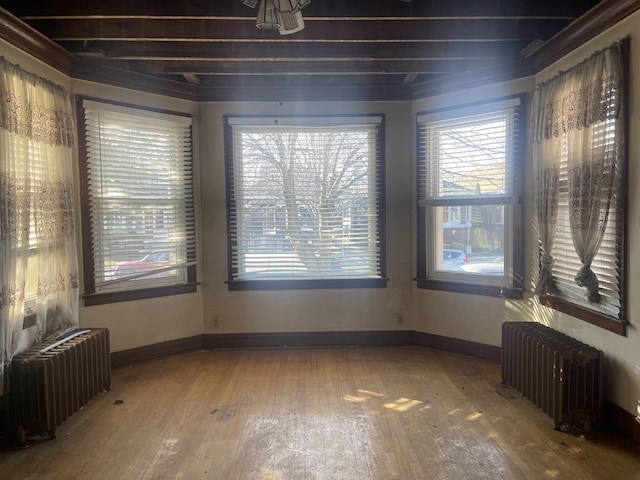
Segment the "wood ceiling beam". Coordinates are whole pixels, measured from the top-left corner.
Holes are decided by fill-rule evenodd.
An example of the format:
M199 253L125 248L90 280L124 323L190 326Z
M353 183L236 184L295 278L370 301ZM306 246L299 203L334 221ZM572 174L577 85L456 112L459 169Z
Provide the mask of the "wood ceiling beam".
M553 1L509 0L462 0L433 2L415 1L410 4L401 1L367 2L364 9L362 0L313 0L311 4L304 9L305 16L361 17L366 16L497 16L548 15L551 9L556 16L575 17L585 12L585 6L595 6L599 0L557 0ZM177 0L173 1L141 0L38 0L31 2L20 0L3 0L3 7L19 16L39 15L156 15L239 16L255 16L255 11L243 5L240 0L213 1L201 0Z
M152 40L175 41L188 40L195 41L230 40L287 42L306 41L334 41L353 42L366 41L389 42L401 41L492 40L546 39L569 24L568 20L509 19L499 20L354 20L346 21L305 19L305 29L291 36L281 36L276 32L257 29L253 18L239 20L208 20L190 19L186 20L140 19L32 20L27 23L54 41L73 40Z
M133 61L128 62L129 68L139 72L155 75L160 74L172 74L217 75L234 74L257 75L310 75L323 74L334 75L360 73L371 74L394 73L452 73L480 67L486 65L486 61L478 60L465 60L461 61L443 60L364 60L296 62L269 59L265 60L247 62L241 61L182 61L178 62L162 61L154 61L137 63Z
M200 86L220 86L225 85L250 87L255 86L264 87L269 85L284 86L317 86L321 85L329 87L358 86L365 88L371 86L383 86L398 87L404 78L405 74L360 74L324 75L320 74L311 76L301 75L254 75L250 76L229 74L231 75L204 75L200 77ZM418 76L425 81L436 77L438 75L422 74Z
M331 58L436 59L450 58L465 59L485 59L515 57L529 43L526 39L517 41L449 42L402 42L388 43L378 42L370 43L356 42L352 43L334 42L296 42L284 43L262 42L181 42L177 43L140 41L122 42L93 41L88 43L83 41L68 41L60 42L63 47L73 53L94 53L108 58L132 60L193 59L211 58L216 59L284 58L292 59L303 58Z

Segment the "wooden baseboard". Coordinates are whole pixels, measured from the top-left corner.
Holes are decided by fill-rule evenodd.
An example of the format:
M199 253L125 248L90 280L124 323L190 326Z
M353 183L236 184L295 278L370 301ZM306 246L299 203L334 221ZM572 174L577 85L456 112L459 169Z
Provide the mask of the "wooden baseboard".
M605 402L604 416L605 424L622 433L637 444L640 445L640 422L639 418L628 412L617 405L609 401Z
M111 354L112 367L116 368L137 362L150 360L178 353L201 349L279 348L384 346L417 345L496 362L500 362L500 347L421 332L413 331L347 331L343 332L307 332L208 334L198 335L120 351Z
M501 349L500 347L449 337L422 332L414 331L410 331L410 342L412 344L444 351L495 362L501 362Z
M203 344L205 349L271 348L334 347L385 346L410 345L411 331L349 331L347 332L340 332L260 333L234 334L205 334Z
M133 363L150 360L174 354L190 351L199 350L203 348L203 335L195 335L195 336L172 340L150 345L143 346L111 353L111 362L112 368L122 367Z

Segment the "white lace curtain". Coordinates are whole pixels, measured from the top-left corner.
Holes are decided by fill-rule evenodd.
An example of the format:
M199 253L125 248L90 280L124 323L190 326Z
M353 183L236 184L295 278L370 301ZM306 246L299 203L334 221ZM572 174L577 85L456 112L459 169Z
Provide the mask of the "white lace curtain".
M8 367L19 346L27 301L36 317L35 341L78 324L78 267L74 228L72 155L75 144L75 131L70 97L62 88L23 70L0 57L0 328L0 393L4 393L7 382Z
M596 53L582 63L539 87L534 94L531 128L535 178L535 196L541 254L540 272L536 287L536 294L552 294L558 291L552 275L553 259L551 255L558 216L559 175L562 162L566 162L568 177L569 215L572 240L582 266L576 273L575 280L578 285L586 288L589 301L599 302L599 280L590 267L599 249L607 223L612 198L617 159L621 152L621 122L617 122L621 109L620 99L623 77L622 45L617 43Z

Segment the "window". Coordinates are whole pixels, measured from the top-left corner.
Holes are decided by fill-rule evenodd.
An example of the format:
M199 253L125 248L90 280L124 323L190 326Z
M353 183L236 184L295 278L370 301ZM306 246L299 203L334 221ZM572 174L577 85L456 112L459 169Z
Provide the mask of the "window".
M532 142L534 162L537 223L540 251L540 270L536 287L541 303L619 334L626 334L624 295L624 272L623 243L625 235L626 173L625 129L626 121L624 91L627 51L624 40L597 52L580 64L541 85L535 92L532 111Z
M81 160L84 227L85 305L90 305L195 291L195 224L192 159L191 118L184 115L141 109L86 99L79 99L81 136Z
M227 175L229 255L229 289L385 287L383 158L384 120L381 115L358 117L230 117L225 118L225 146L227 158Z
M481 294L521 298L522 246L521 203L522 175L521 131L522 125L520 119L521 97L514 97L495 101L444 110L426 112L417 114L419 215L418 220L418 287Z

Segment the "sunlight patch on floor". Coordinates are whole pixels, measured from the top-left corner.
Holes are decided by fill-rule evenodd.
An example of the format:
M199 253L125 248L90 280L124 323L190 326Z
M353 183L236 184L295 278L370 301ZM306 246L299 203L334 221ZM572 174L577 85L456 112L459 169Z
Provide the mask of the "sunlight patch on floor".
M392 402L390 402L383 405L386 408L391 409L397 411L403 412L423 403L422 401L417 400L413 400L406 398L400 398Z
M583 451L583 449L581 447L577 446L573 446L569 448L570 453L574 455L578 455L582 453Z
M466 421L467 420L471 421L476 420L481 417L482 417L483 413L477 412L466 417Z
M364 402L368 400L368 398L364 397L355 396L353 395L347 394L342 398L346 401L357 403Z
M357 389L358 395L354 395L348 394L344 395L343 399L346 401L357 403L365 402L366 401L373 397L383 397L384 394L368 390L362 389Z
M282 472L278 471L268 468L263 468L260 470L259 479L262 480L285 480L285 477Z

